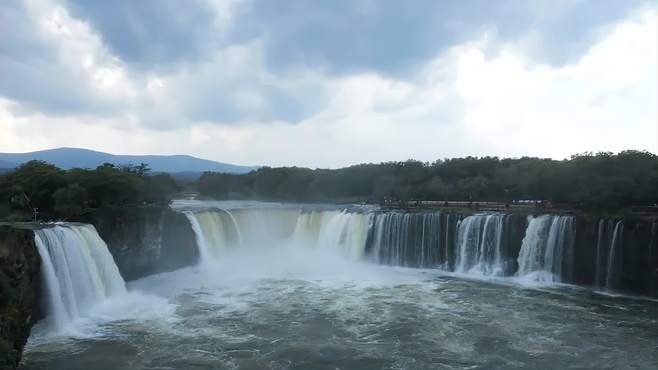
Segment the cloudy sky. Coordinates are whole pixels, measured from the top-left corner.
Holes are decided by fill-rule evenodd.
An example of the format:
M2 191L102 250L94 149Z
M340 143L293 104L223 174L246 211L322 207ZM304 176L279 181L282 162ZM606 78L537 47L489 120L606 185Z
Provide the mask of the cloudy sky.
M655 1L581 0L443 0L337 0L327 1L141 0L0 0L0 152L19 152L66 146L87 148L122 154L189 154L220 161L244 164L334 167L357 163L409 159L430 160L464 155L539 156L562 158L584 151L640 149L658 152L657 93L657 6Z

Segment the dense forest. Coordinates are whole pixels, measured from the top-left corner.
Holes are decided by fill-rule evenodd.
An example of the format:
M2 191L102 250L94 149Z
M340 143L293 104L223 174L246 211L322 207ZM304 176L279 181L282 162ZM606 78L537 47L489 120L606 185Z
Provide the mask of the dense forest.
M24 221L33 219L35 210L39 220L59 220L74 219L95 208L106 206L118 206L156 204L166 204L179 190L179 186L169 174L150 174L147 166L143 164L137 165L116 166L112 164L105 164L94 169L73 169L65 171L42 161L29 161L16 169L0 176L0 220Z
M652 205L658 202L658 156L644 151L624 151L617 154L607 152L578 154L567 160L557 160L525 157L516 159L506 159L495 157L471 157L440 160L430 163L412 160L377 164L363 164L334 170L291 167L277 168L264 167L244 175L206 173L199 179L198 190L202 195L218 199L258 199L288 201L329 202L380 202L387 197L403 200L447 200L511 202L516 199L548 200L553 203L584 209L612 210L631 205Z
M386 198L405 200L444 200L509 202L519 199L547 200L554 204L589 210L614 210L633 205L655 205L658 201L658 156L648 152L625 151L615 154L606 152L578 154L567 160L558 160L534 158L503 159L495 157L471 157L439 160L429 163L412 160L377 164L364 164L338 169L313 169L293 167L274 168L266 167L242 175L208 172L203 174L197 183L180 184L168 174L152 174L145 164L119 166L105 164L94 169L73 169L66 171L44 162L32 161L0 176L0 220L21 221L33 219L35 209L40 220L74 219L96 208L111 206L136 206L158 204L166 204L181 191L182 186L197 190L202 196L217 199L242 199L311 202L359 202L380 203Z

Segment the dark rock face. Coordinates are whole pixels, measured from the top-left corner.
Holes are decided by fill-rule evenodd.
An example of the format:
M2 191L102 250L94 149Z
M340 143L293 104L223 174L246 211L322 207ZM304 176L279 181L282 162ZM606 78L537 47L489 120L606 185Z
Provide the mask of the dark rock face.
M40 288L40 259L34 243L34 233L30 230L18 229L0 225L0 369L14 369L19 363L23 348L28 338L34 320L33 309L37 306L36 302Z
M657 256L658 248L658 220L650 218L638 218L628 217L621 219L578 217L576 231L576 240L574 262L575 267L574 284L603 288L613 280L615 285L613 290L633 294L658 296L658 260ZM617 252L611 260L612 243L616 243ZM617 241L614 234L615 226L621 222L617 232ZM614 274L613 278L609 278L610 274Z
M113 256L123 278L128 281L140 278L155 273L169 271L195 264L198 259L198 252L193 231L188 221L184 215L176 212L167 207L147 206L149 207L127 207L98 209L82 218L78 221L93 224L100 235L107 244L109 250Z
M657 238L656 237L656 220L652 223L636 219L629 219L624 221L624 230L621 244L623 248L620 265L621 271L620 283L629 292L633 294L639 294L656 295L656 287L658 284L658 266L655 256Z
M162 222L161 245L159 260L157 264L157 272L171 271L196 264L199 259L199 251L196 242L196 237L188 219L184 214L167 209L164 213Z

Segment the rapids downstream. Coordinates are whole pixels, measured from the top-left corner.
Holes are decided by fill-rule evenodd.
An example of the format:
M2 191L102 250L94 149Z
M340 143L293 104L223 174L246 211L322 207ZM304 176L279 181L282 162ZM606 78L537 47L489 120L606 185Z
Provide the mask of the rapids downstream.
M268 204L191 202L174 204L174 208L185 214L195 235L200 258L198 265L124 283L106 245L90 224L58 224L35 232L47 293L47 316L34 327L20 369L320 369L658 369L658 300L618 294L624 267L623 221L598 223L591 288L572 285L579 279L575 216L565 215L541 215L529 217L522 237L515 241L513 220L506 214L486 213L465 216L437 213L378 212L366 207L339 208Z

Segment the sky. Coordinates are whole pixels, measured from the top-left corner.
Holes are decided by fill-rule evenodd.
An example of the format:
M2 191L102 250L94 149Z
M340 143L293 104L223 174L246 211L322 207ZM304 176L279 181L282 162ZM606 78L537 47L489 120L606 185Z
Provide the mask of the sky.
M0 0L0 152L22 152L60 147L80 147L120 154L186 154L235 164L334 168L359 163L413 159L428 161L449 157L494 155L503 157L536 156L562 159L576 153L633 149L658 152L657 90L657 4L655 0L494 0L331 0L240 1L230 0L23 0Z

